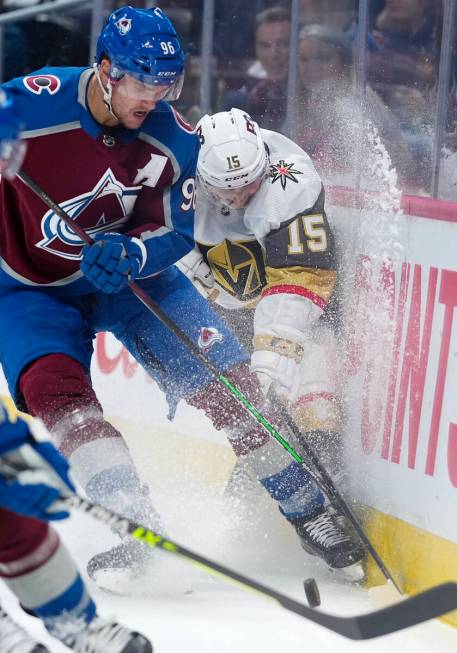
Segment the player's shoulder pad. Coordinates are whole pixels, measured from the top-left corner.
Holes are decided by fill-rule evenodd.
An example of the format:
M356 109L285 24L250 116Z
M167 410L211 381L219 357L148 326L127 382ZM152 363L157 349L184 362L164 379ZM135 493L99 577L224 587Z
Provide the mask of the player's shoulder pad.
M81 75L85 68L77 67L45 67L25 76L13 79L2 86L12 95L17 114L24 125L24 131L45 128L78 120L80 115L80 106L77 101L79 83Z
M181 138L186 138L199 141L194 127L184 119L182 115L167 102L162 100L157 103L156 108L148 116L142 127L142 131L155 136L163 130L162 138L165 142L174 138L177 136Z
M261 220L268 231L279 228L280 224L287 221L302 212L309 211L316 203L319 198L322 188L322 181L308 155L298 146L286 137L280 134L262 129L262 136L269 151L270 161L269 175L247 207L245 220L257 222Z
M171 152L181 165L191 160L196 159L199 149L199 140L194 127L189 123L168 103L164 101L159 101L154 109L148 117L142 127L140 131L148 137L153 139L160 145Z

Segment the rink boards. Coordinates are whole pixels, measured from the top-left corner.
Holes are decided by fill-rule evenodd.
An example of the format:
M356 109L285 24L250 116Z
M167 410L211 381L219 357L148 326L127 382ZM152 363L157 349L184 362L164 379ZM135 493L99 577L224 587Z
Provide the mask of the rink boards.
M369 533L401 587L412 592L442 580L457 579L457 521L454 514L457 501L457 403L454 392L457 382L457 330L454 325L454 307L457 303L457 264L454 245L457 235L457 205L420 198L402 198L403 213L376 197L368 200L346 189L334 189L330 194L330 216L342 246L344 277L343 289L346 345L342 357L348 421L347 450L354 500L368 507L366 524ZM161 484L174 475L184 482L203 484L216 493L222 493L235 461L222 433L215 432L208 420L195 410L180 404L173 424L167 420L167 406L158 388L111 335L99 334L92 369L95 386L107 416L124 432L141 471ZM379 578L371 568L372 580ZM7 392L2 379L0 390Z
M383 212L378 210L379 198L364 199L352 192L334 188L330 211L341 240L350 253L345 262L346 280L344 291L345 334L345 382L348 417L348 465L351 470L352 492L356 501L371 507L366 528L401 588L412 592L451 578L457 581L457 521L454 516L457 499L457 402L454 394L457 383L457 329L454 323L454 308L457 303L457 261L454 253L457 231L457 205L423 198L402 197L401 211ZM372 569L372 579L379 579L379 573ZM457 616L448 620L457 625Z

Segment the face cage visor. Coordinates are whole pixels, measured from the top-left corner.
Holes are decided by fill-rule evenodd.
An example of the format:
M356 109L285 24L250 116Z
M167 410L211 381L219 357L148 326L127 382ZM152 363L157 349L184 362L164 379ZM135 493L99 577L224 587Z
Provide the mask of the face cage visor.
M179 75L174 76L158 75L151 75L139 73L133 73L125 70L113 63L110 70L109 76L112 87L125 97L136 100L157 101L161 100L174 101L178 99L181 93L184 81L184 71Z
M264 180L269 174L267 165L266 164L260 174L255 178L240 186L235 187L228 187L214 186L204 179L200 173L197 173L199 180L204 191L219 202L226 206L232 206L240 208L244 206L250 199L260 188Z

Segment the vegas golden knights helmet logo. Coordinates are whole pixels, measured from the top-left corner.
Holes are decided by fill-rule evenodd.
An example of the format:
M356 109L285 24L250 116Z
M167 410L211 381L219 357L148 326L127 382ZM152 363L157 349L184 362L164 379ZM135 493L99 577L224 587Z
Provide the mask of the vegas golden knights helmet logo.
M219 244L207 250L207 260L217 283L227 292L241 301L250 301L256 298L265 284L265 273L263 255L261 247L257 241L233 242L226 239Z

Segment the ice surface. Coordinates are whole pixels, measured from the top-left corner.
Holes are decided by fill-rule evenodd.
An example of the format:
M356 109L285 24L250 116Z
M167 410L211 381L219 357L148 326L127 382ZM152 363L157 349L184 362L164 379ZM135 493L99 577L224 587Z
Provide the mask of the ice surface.
M448 653L457 651L457 631L435 621L403 632L362 644L344 639L289 612L272 602L224 583L165 553L158 553L156 566L143 581L136 597L118 597L103 593L88 581L103 616L115 616L124 623L150 636L158 653L301 653L308 651L315 653L360 651L363 645L364 653L407 650L416 653L428 653L432 650ZM304 602L303 578L314 575L319 583L322 601L321 609L340 614L349 615L373 610L366 590L337 583L318 562L302 553L294 534L261 494L252 496L250 508L242 507L234 514L216 497L201 496L194 490L181 486L181 491L162 503L162 509L167 511L169 534L179 542ZM85 515L76 514L57 528L83 569L91 554L114 541L114 536L103 526ZM31 632L49 646L52 653L62 653L68 649L46 636L39 621L28 616L19 609L13 596L0 584L0 600L6 609Z

